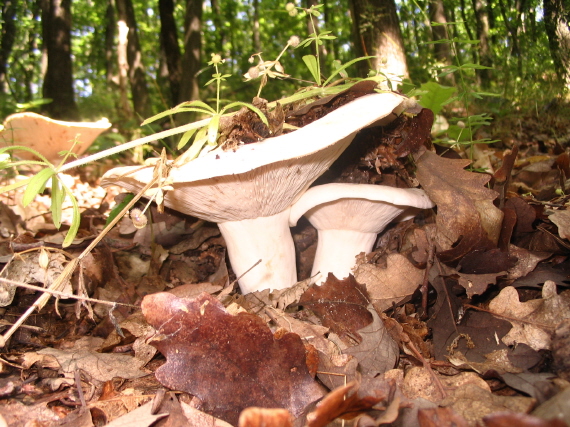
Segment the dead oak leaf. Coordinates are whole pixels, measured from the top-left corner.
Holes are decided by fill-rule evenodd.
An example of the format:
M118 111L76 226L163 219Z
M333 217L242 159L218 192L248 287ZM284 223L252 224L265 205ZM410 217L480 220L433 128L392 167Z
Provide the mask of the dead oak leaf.
M387 371L394 368L398 359L399 351L398 345L390 335L387 330L383 322L374 309L370 307L370 312L373 318L373 323L358 331L362 338L362 342L355 346L345 349L343 353L354 356L358 360L362 374L374 377Z
M301 297L299 303L314 312L324 325L337 334L350 345L354 337L358 337L357 331L370 323L373 319L367 308L369 300L365 287L355 281L352 275L342 280L337 279L333 274L329 273L326 282L320 286L316 285L309 287Z
M463 169L470 164L470 160L459 160L442 158L431 152L427 151L417 159L417 179L430 198L437 206L438 211L436 219L437 231L438 257L444 262L450 262L461 258L468 253L477 249L482 250L495 246L499 237L503 215L502 211L493 205L493 201L499 194L485 186L490 179L488 175L469 172Z
M157 293L145 297L142 303L142 310L147 320L159 333L152 342L168 361L156 371L156 377L164 385L172 389L181 390L198 397L203 403L203 411L236 425L240 411L251 406L279 408L288 409L294 416L298 416L308 404L322 397L321 389L309 374L305 361L305 347L297 334L287 333L277 340L266 325L258 316L247 313L240 313L234 316L227 313L222 304L205 292L194 299L181 299L167 293Z
M525 343L535 350L550 349L551 335L554 329L562 320L570 318L570 291L564 291L559 296L556 292L556 284L548 279L544 284L542 292L542 299L537 299L524 302L520 302L518 294L515 288L510 286L504 288L489 304L489 309L493 314L502 316L514 326L502 339L503 343L510 345L517 343Z
M413 294L418 287L423 282L424 276L424 271L417 268L403 255L396 253L392 253L387 256L386 265L386 269L373 264L360 264L355 271L355 278L357 282L365 285L369 295L376 309L380 312L392 307L392 303L396 303Z

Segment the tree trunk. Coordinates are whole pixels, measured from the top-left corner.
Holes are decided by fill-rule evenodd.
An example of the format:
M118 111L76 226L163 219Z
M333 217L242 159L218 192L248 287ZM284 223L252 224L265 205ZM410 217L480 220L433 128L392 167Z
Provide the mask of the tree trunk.
M570 8L566 7L564 0L543 0L544 15L546 30L548 36L551 54L558 74L566 87L570 90Z
M161 25L161 44L164 54L167 68L171 99L171 106L176 105L180 98L180 85L182 73L181 54L178 42L177 28L174 16L174 4L173 0L159 0L159 9Z
M253 0L253 25L252 36L253 52L260 52L261 50L260 32L259 11L259 0Z
M492 62L489 43L489 19L487 11L487 6L484 0L473 0L473 8L475 12L477 37L479 42L479 57L480 65L492 67ZM476 72L478 80L482 87L487 89L490 87L491 79L491 70L487 69L477 69Z
M358 56L372 55L376 57L371 64L374 70L385 73L393 80L398 81L409 76L404 47L394 0L351 0L350 3L353 22L353 33L355 49ZM366 76L366 62L361 61L361 74Z
M74 97L71 49L71 0L42 0L42 25L43 41L47 56L47 68L44 76L43 91L43 97L52 99L51 103L44 105L43 111L52 118L72 121L79 120L79 112Z
M445 15L443 0L430 0L428 6L431 21L442 25L431 27L433 41L446 40L450 39L447 29L447 19ZM444 43L437 43L433 45L435 58L442 66L447 66L452 64L452 55L450 42L446 42ZM452 73L442 78L443 83L450 86L454 85L454 74Z
M108 85L112 85L114 80L115 70L115 43L116 20L115 17L115 5L114 0L107 0L105 31L105 58L106 80Z
M201 31L202 9L202 1L196 0L187 0L184 27L185 31L184 38L184 53L182 61L182 74L184 77L181 82L181 87L179 103L186 101L199 99L199 90L197 74L201 66Z
M10 56L15 39L16 34L15 15L16 13L14 1L10 0L6 0L2 8L2 27L0 33L0 94L4 94L8 93L7 80L6 71L7 73L7 63Z
M142 119L147 118L151 115L151 111L147 86L142 58L142 53L139 42L137 25L132 0L116 0L119 25L124 25L128 28L127 47L128 74L131 90L132 99L135 113Z

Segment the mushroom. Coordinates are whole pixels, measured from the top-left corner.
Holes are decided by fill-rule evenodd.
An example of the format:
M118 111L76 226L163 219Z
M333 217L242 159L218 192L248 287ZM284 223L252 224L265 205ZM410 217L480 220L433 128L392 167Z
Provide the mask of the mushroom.
M426 209L435 206L423 190L412 188L405 189L379 185L339 183L332 183L313 187L306 191L291 208L289 224L292 228L303 214L318 231L318 243L311 275L321 274L316 279L316 283L322 284L330 271L339 279L347 277L355 264L355 257L362 252L369 253L372 249L378 234L391 222L396 219L404 220L415 216L417 209Z
M392 113L405 99L395 93L376 93L358 98L308 125L291 133L240 146L234 150L223 151L219 148L181 166L172 163L169 180L173 189L165 193L164 202L166 206L201 219L217 223L226 242L229 258L243 294L268 288L272 290L290 287L297 282L294 245L289 228L289 208L318 176L323 173L351 142L359 130L382 119L389 122L397 116ZM138 191L153 178L153 169L136 167L122 167L108 171L103 177L101 185L119 185L130 191Z
M32 148L41 154L48 160L53 163L61 160L59 153L66 150L70 150L79 156L91 145L100 134L111 126L110 122L105 118L95 122L71 122L55 120L35 113L26 112L11 115L6 118L3 129L0 133L0 146L9 146L14 145ZM25 160L31 160L36 158L30 151L18 150L14 155ZM76 138L80 143L73 145Z

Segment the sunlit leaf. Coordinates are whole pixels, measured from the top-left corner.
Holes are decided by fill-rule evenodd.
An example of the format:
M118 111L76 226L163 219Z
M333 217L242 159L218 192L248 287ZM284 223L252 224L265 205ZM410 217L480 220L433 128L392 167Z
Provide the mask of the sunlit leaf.
M313 77L315 81L319 87L321 85L321 81L319 72L319 68L317 62L317 58L313 55L306 55L302 57L302 58Z
M50 208L52 215L52 220L56 228L60 228L61 224L62 212L62 206L65 199L65 193L62 188L59 180L57 175L53 175L51 179L52 180L51 195L51 204Z
M46 168L37 173L34 177L32 177L25 190L22 201L23 206L25 207L39 194L45 189L46 184L50 177L51 177L55 174L54 170L50 168Z

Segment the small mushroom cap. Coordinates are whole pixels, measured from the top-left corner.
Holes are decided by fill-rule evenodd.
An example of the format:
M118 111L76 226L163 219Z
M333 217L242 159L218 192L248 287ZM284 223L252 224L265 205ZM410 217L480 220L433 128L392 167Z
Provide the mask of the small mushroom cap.
M391 113L401 104L404 98L394 93L377 93L358 98L310 124L293 132L227 151L217 149L180 167L174 166L170 174L174 190L166 193L165 203L168 207L207 220L217 222L236 221L274 215L287 209L334 161L351 142L359 130L384 118L389 122L397 116ZM123 167L110 170L103 177L101 185L119 185L131 191L138 191L153 178L153 168Z
M351 230L367 233L380 233L385 226L409 207L423 209L432 208L434 204L423 190L412 188L405 189L379 185L339 183L333 183L313 187L306 191L296 203L292 206L290 214L290 226L295 226L300 216L305 215L318 230L336 229Z
M75 138L81 143L75 144L72 151L77 155L81 155L95 140L101 133L109 128L111 124L106 118L95 122L71 122L55 120L35 113L26 112L11 115L7 117L4 123L4 128L0 133L0 147L15 145L26 146L37 151L53 163L60 160L59 152L71 149ZM30 152L19 150L14 154L21 159L30 160L35 158Z

